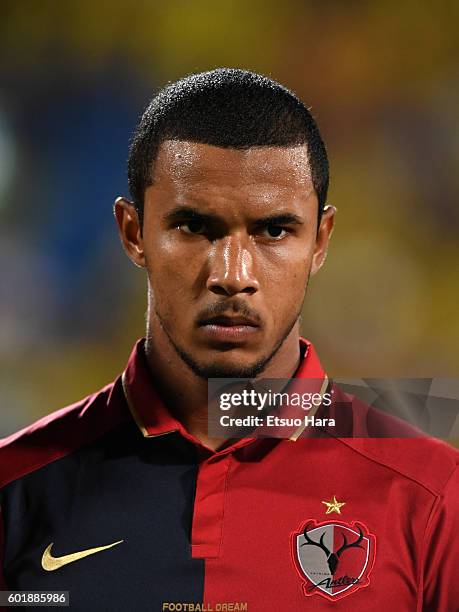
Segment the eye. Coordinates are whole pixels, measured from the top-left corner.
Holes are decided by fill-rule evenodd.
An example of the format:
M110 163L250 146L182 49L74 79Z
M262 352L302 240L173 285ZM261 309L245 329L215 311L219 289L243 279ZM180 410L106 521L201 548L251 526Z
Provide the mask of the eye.
M275 240L279 240L285 237L288 232L284 227L277 225L269 224L262 229L261 234L265 237Z
M190 221L183 222L178 225L178 228L185 233L191 235L195 234L199 235L204 233L205 229L204 223L199 220L188 220Z

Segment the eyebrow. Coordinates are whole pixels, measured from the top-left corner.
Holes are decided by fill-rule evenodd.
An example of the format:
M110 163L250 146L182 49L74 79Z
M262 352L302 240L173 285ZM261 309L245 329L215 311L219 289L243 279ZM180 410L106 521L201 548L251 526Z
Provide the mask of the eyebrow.
M201 221L205 223L218 222L225 221L220 216L210 213L202 213L199 209L189 206L185 206L181 205L174 208L167 213L163 217L165 221L175 221L182 219L193 219ZM272 213L274 214L264 216L255 220L254 225L258 227L268 225L300 225L304 224L303 219L297 215L292 213Z
M194 207L186 206L181 205L174 208L165 214L163 218L166 221L176 221L182 219L195 219L204 222L214 222L221 221L221 218L217 215L209 213L204 213Z
M256 220L255 223L256 226L273 225L291 225L295 224L300 225L304 223L303 219L297 215L292 213L287 213L277 214L273 213L275 214L265 216Z

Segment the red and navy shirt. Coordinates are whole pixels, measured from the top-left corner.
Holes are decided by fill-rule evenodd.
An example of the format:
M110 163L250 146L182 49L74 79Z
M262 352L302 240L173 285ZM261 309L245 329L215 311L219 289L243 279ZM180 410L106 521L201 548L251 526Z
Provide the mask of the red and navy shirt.
M387 439L300 436L296 441L281 439L242 439L216 452L205 447L171 416L154 388L142 340L136 344L123 375L97 393L50 415L0 442L0 588L12 590L70 591L70 606L75 610L247 610L251 612L320 610L358 611L377 610L448 612L459 611L458 452L441 441L428 438ZM301 339L303 359L294 377L326 379L312 344Z

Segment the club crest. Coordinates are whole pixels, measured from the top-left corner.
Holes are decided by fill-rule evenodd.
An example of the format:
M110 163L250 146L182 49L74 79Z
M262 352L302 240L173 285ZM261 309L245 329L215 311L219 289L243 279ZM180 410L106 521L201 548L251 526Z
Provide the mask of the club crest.
M292 534L292 550L295 566L303 582L303 591L306 596L320 595L329 600L335 601L353 593L369 584L369 575L374 564L376 548L376 539L361 522L346 523L339 521L329 521L321 522L312 519L303 523L298 531Z

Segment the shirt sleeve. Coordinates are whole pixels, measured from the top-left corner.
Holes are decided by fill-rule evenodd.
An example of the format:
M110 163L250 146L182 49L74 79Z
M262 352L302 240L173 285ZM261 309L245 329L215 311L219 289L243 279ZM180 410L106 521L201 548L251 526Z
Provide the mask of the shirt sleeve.
M6 579L5 581L4 574L4 527L2 515L2 509L0 504L0 590L7 590Z
M423 612L451 612L459 610L459 582L458 577L459 553L459 470L457 466L445 487L433 510L426 532L423 557L423 599L422 606L417 608Z

